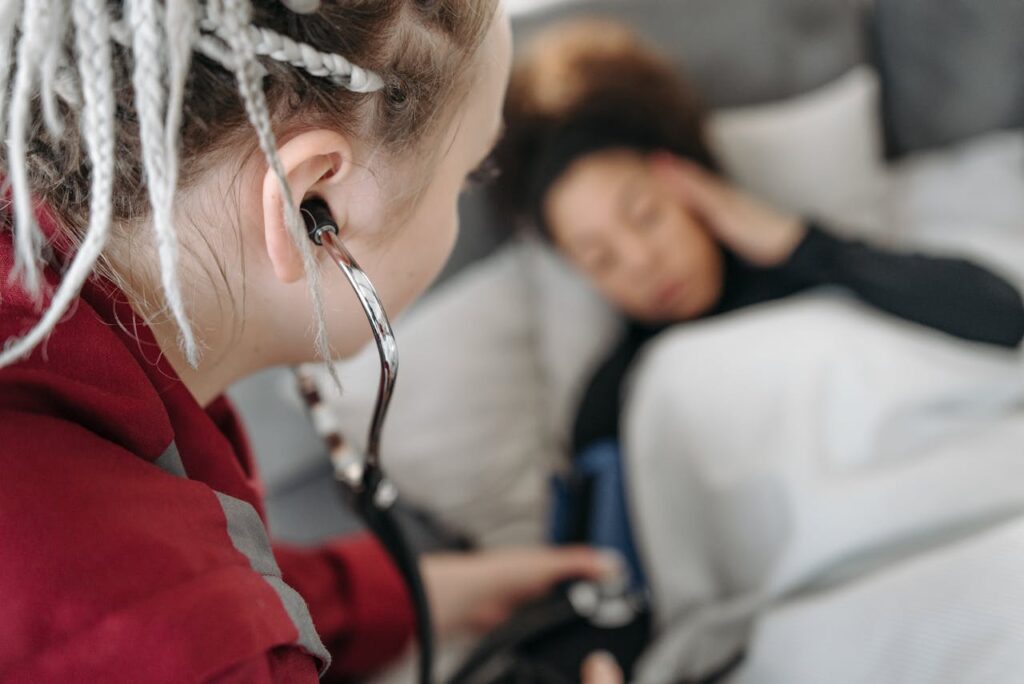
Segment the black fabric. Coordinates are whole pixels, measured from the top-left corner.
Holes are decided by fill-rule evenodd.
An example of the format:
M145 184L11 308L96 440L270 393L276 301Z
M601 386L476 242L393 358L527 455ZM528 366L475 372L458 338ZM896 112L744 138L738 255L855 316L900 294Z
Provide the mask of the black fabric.
M882 311L960 338L1010 348L1018 346L1024 336L1024 303L1019 292L1002 278L967 260L894 252L833 236L813 224L786 264L770 269L755 268L727 253L722 297L705 318L785 297L816 286L840 286ZM573 430L573 450L575 454L596 441L618 438L624 379L639 350L669 325L653 326L630 321L620 342L592 376L578 411Z
M556 631L525 643L518 649L520 662L561 675L563 682L576 682L585 659L596 651L603 651L612 655L623 670L627 681L631 680L636 663L651 639L651 615L645 612L627 625L613 629L598 628L580 618ZM520 678L507 681L536 682L540 679Z

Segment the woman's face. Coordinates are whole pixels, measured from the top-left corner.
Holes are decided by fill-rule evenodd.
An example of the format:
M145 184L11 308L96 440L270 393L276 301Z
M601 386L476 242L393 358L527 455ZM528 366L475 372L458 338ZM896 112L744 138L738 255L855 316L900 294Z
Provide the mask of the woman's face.
M647 156L628 150L611 150L592 154L577 160L549 190L543 211L555 242L573 265L588 277L612 304L633 319L654 323L694 319L710 310L720 298L723 280L723 253L705 229L652 174Z

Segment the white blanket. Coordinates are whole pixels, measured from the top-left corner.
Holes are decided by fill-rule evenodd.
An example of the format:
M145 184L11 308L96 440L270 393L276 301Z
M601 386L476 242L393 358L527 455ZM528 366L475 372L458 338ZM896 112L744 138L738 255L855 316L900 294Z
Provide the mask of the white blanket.
M732 679L739 682L1024 682L1024 367L1020 356L958 341L888 318L838 295L817 294L690 326L666 335L646 354L634 379L626 420L627 469L634 516L655 597L660 639L643 661L639 681L660 683L708 672L745 645L749 656ZM898 172L900 195L890 208L903 216L901 242L975 252L1014 278L1024 269L1006 251L1024 249L1024 211L1014 217L1006 174L1024 188L1024 146L1018 136L921 161ZM929 194L946 209L936 215ZM961 232L952 229L951 215L960 220ZM970 202L985 203L971 213Z

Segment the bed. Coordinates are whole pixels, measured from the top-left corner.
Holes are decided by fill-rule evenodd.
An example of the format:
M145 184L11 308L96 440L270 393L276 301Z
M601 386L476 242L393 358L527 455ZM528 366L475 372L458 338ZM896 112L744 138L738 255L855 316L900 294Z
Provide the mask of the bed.
M699 675L742 648L747 655L733 682L1014 682L1024 680L1024 567L1024 359L930 336L873 314L837 293L820 293L672 333L650 352L631 384L627 425L631 502L648 564L654 566L660 638L645 662L642 679L660 684L683 675ZM968 254L1024 286L1024 31L1024 4L1011 0L933 2L920 0L584 0L541 5L512 15L517 42L558 17L592 12L624 18L661 45L697 83L713 112L708 135L734 181L780 205L822 218L834 229L881 242L937 252ZM617 335L617 320L578 278L541 244L518 235L478 194L463 198L463 233L443 280L395 326L404 362L385 442L385 460L404 497L485 546L540 541L546 533L547 477L565 463L569 421L588 371ZM307 543L355 528L336 500L322 448L310 431L287 370L248 379L231 392L249 425L267 483L272 532ZM359 441L377 384L374 354L366 353L342 366L346 391L329 399L351 436ZM453 321L473 320L453 342ZM737 353L758 339L758 354Z

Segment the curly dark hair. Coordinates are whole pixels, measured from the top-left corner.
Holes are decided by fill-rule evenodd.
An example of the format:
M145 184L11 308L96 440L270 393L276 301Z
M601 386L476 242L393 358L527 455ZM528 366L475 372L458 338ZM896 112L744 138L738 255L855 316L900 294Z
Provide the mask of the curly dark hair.
M501 170L501 176L492 187L492 196L502 210L520 222L543 228L543 223L537 220L533 185L546 152L558 144L559 138L597 123L621 129L623 139L645 140L644 147L658 147L691 159L711 169L718 167L702 135L705 111L681 71L628 27L612 20L590 18L573 20L547 28L522 53L514 69L505 106L506 132L494 155L494 162Z

